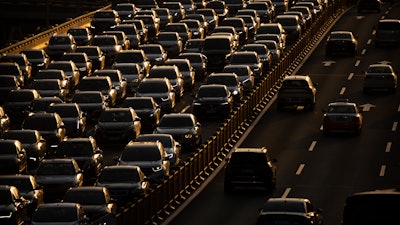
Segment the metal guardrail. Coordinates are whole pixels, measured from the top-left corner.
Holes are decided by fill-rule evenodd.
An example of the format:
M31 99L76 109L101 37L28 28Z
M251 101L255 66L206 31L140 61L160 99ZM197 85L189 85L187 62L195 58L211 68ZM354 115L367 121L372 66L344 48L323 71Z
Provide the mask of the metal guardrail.
M323 12L298 42L289 49L281 60L279 64L275 65L240 106L236 107L234 111L205 143L195 151L194 155L192 156L164 182L152 190L150 194L138 200L133 204L122 209L116 217L118 225L132 225L159 224L187 199L218 166L225 158L233 146L255 118L278 91L280 83L285 76L292 73L312 47L318 40L337 15L343 11L344 3L335 1ZM66 32L70 27L77 26L81 26L89 22L94 12L91 12L27 39L23 41L0 50L0 54L7 53L20 52L22 49L31 48L48 40L51 35L57 32ZM103 9L111 8L108 6Z

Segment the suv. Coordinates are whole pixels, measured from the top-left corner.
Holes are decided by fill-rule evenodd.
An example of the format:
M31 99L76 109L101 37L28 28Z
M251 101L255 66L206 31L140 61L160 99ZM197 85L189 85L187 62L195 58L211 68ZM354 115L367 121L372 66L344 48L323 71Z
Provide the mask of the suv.
M229 62L230 57L235 51L235 46L234 39L226 36L215 35L217 36L209 36L205 38L204 47L203 46L203 51L202 53L207 57L208 61L208 65L207 69L210 71L222 71L223 67Z
M286 106L293 106L297 108L298 106L302 106L306 107L310 110L314 110L315 105L316 101L316 89L313 84L310 77L306 75L297 75L285 77L283 81L280 89L278 93L278 110L282 109Z
M275 187L276 181L276 164L275 166L276 159L271 159L269 155L269 151L264 146L259 148L238 148L234 149L230 157L228 157L227 162L225 166L224 189L225 193L231 193L235 186L260 186L264 188L268 191L272 191Z

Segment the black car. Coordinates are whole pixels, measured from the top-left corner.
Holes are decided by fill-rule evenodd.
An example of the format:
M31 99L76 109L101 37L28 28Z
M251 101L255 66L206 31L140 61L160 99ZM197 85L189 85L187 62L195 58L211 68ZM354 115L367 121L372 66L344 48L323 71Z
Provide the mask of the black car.
M70 81L66 74L63 70L59 69L46 69L42 70L39 70L35 75L35 80L46 79L56 79L60 80L61 85L62 89L64 89L70 93L70 95L73 91L70 84Z
M254 86L254 78L253 73L251 69L248 65L226 65L223 70L222 72L225 73L232 73L236 74L243 88L244 93L248 93L251 92Z
M80 77L89 76L93 75L92 74L93 69L92 67L92 63L90 59L86 53L80 52L72 52L70 53L65 53L65 54L61 56L60 60L65 61L69 61L69 60L73 61L79 70L80 74Z
M213 73L208 76L206 84L218 84L225 85L228 89L229 90L235 104L239 104L241 101L243 97L243 87L237 75L233 73Z
M257 52L253 51L238 51L240 52L235 52L232 56L229 62L230 65L249 65L252 70L255 77L255 79L259 81L263 76L265 71L263 63L260 59Z
M14 186L4 185L0 185L0 216L0 224L19 225L23 225L28 220L27 209L28 201L23 198L20 194L18 189Z
M132 107L135 111L138 116L141 120L141 125L142 131L148 132L152 132L159 123L161 116L161 110L160 106L156 103L152 97L129 97L124 100L124 101L121 106L122 107L127 108Z
M232 153L229 157L225 166L224 179L224 191L227 193L231 193L235 187L260 187L264 189L268 192L272 192L274 190L276 182L276 164L275 166L276 159L271 159L268 150L264 147L259 148L235 148Z
M52 154L54 150L57 146L66 136L66 131L65 126L60 116L56 113L32 113L23 121L22 129L38 130L46 141L47 145L47 153Z
M93 76L89 77L85 77L83 78L82 79L77 86L75 91L75 95L80 92L83 91L100 91L105 98L105 99L108 103L110 107L115 106L118 100L120 100L118 97L118 93L114 86L110 77L106 76Z
M47 147L46 140L43 138L38 130L20 129L15 130L10 130L3 134L2 139L15 140L19 140L26 152L28 160L28 169L36 168L40 162L44 159L47 153Z
M98 70L93 73L93 76L107 76L111 78L112 84L115 89L117 93L117 101L121 102L126 96L127 92L127 80L123 76L122 72L117 69L104 69L102 70Z
M161 44L145 44L138 47L142 50L143 50L146 56L150 62L152 66L156 65L160 65L164 64L167 59L167 52L166 52Z
M0 75L12 75L16 76L21 86L24 86L25 84L29 84L29 82L30 81L26 80L20 67L17 62L0 62Z
M323 225L323 213L322 209L315 207L309 199L305 198L269 198L264 204L259 213L257 220L256 225L283 224L290 224L319 225Z
M112 9L102 9L95 12L92 19L90 24L90 28L94 35L95 34L99 34L104 31L109 29L113 26L118 25L121 21L121 19L117 11Z
M69 61L53 61L49 64L48 69L52 69L63 70L65 73L69 81L71 89L72 88L74 88L79 82L82 77L81 77L79 69L73 61L67 60Z
M353 56L357 55L357 50L358 42L356 38L351 31L332 31L329 35L326 41L326 45L325 50L326 56L332 56L335 54L339 55L343 54Z
M204 46L202 53L207 57L208 61L207 71L209 72L218 71L222 71L223 67L228 63L231 56L236 50L236 46L233 39L226 36L222 36L218 35L219 36L209 36L205 38Z
M98 219L107 215L114 217L116 213L117 207L116 203L112 201L111 197L107 188L105 187L84 186L80 187L73 187L69 189L63 197L62 202L79 203L84 210L85 213L91 222L95 221Z
M139 166L127 165L113 165L104 167L97 179L95 186L103 187L107 187L111 196L112 200L119 204L131 201L135 198L144 196L149 193L150 189L150 184L148 179Z
M218 84L209 84L205 85L200 86L193 102L193 112L198 118L205 117L212 115L221 116L225 117L230 114L233 108L233 98L229 90L226 85Z
M173 65L165 65L161 66L153 66L151 69L147 78L167 78L170 82L174 89L175 93L176 99L179 100L183 97L184 91L184 79L181 72L177 66Z
M25 54L32 67L32 75L34 76L39 70L46 69L48 65L50 62L50 58L47 54L45 50L41 49L25 49L20 52Z
M33 225L63 224L84 225L88 224L89 220L86 215L84 210L79 203L71 203L57 202L55 203L46 203L39 207L35 212L32 218L31 223Z
M30 113L46 112L46 111L51 104L56 103L62 103L66 102L64 101L58 97L52 96L54 97L42 97L33 101L32 106L30 110Z
M126 79L127 85L126 90L128 95L131 95L136 92L136 90L139 84L144 78L144 76L141 70L141 66L137 63L117 63L113 64L112 69L113 69L119 70L122 74L122 76Z
M66 192L70 187L83 186L83 174L77 163L74 159L70 158L55 158L53 159L44 159L39 165L35 177L40 186L42 186L44 191L44 199L45 203L50 202L58 201L62 199Z
M31 89L34 89L38 91L41 97L57 97L64 101L66 101L69 96L69 89L65 89L63 86L62 81L58 79L40 79L38 80L34 80L30 86Z
M100 115L98 122L95 127L95 139L100 143L108 142L121 144L122 143L127 143L131 140L135 139L139 135L141 131L141 124L140 119L133 108L108 108L103 111Z
M91 32L90 28L86 27L72 27L67 30L67 33L72 35L74 38L77 45L77 46L81 46L88 45L90 44L93 38L92 32Z
M74 95L71 101L73 103L77 103L80 107L82 111L86 114L87 122L87 123L92 124L93 122L97 122L97 120L100 114L105 108L109 107L109 102L108 102L106 97L99 91L81 91L79 92L74 94Z
M9 174L26 173L27 171L27 160L28 162L26 151L23 147L21 142L18 140L0 140L0 174Z
M116 55L121 51L123 50L123 48L119 43L117 37L114 35L99 34L99 35L94 36L92 43L92 46L97 46L101 49L105 56L105 65L111 65L114 63Z
M51 37L50 38L45 50L47 54L50 58L52 60L57 60L65 53L70 52L74 52L76 49L77 45L73 36L72 35L67 33L68 34L55 34Z
M24 80L29 83L32 79L32 67L27 57L24 53L9 53L4 55L0 58L0 62L14 62L18 64L21 70L24 77Z
M92 64L92 70L94 71L98 69L104 69L105 65L105 55L103 51L101 50L99 46L78 46L75 52L77 52L86 53L89 59L91 60Z
M3 105L9 93L13 90L17 90L21 88L21 86L19 82L17 77L14 75L0 75L0 105Z
M61 141L57 148L55 152L54 157L59 158L74 158L78 164L79 168L83 171L83 175L87 183L91 182L97 177L104 165L103 151L98 147L95 139L91 137L86 138L68 138Z
M250 44L245 44L241 49L241 51L255 51L263 65L263 70L264 73L268 71L271 68L272 64L272 57L273 57L267 46L263 44L252 43Z
M179 32L171 32L161 31L156 37L156 43L161 44L166 51L167 51L168 57L174 57L178 55L183 51L184 46L183 42L178 33Z
M39 186L34 176L25 174L13 174L11 175L0 175L0 185L7 185L14 186L18 189L19 193L27 202L27 207L28 217L32 216L36 209L40 206L44 204L44 195L43 188Z
M29 113L31 109L33 103L35 99L37 99L41 97L38 91L37 91L33 89L19 89L17 90L12 90L7 97L3 106L3 108L5 112L10 118L11 123L13 127L17 127L19 128L25 118Z
M200 123L195 115L190 113L171 113L163 115L158 126L155 130L154 133L172 134L175 140L181 143L183 150L192 150L198 146L202 143L202 127Z
M10 128L10 119L6 113L5 112L3 108L3 107L0 106L0 138L4 133L4 132L8 131Z
M145 76L148 74L151 67L152 66L144 51L139 49L133 49L129 50L124 50L119 53L118 54L115 59L115 63L117 64L122 63L134 63L139 64L141 69L141 73Z
M66 130L66 136L71 137L79 137L84 135L86 131L86 116L85 114L77 103L56 103L52 104L49 104L51 105L47 108L46 112L59 114L65 126Z
M198 51L194 52L186 52L179 54L178 58L184 58L188 59L195 72L195 80L199 81L204 79L206 77L207 73L207 66L208 60L206 56Z

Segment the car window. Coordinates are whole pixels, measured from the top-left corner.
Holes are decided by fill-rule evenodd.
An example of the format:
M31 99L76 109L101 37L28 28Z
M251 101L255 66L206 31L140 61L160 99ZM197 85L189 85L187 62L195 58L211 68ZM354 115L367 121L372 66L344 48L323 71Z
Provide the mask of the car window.
M267 203L266 203L263 208L263 211L268 212L305 212L305 210L304 203L300 201L295 201L291 202L287 201L288 202L280 201L271 201Z
M99 177L99 181L102 182L126 182L131 183L140 181L140 179L139 174L135 172L132 170L114 170L104 169L100 175Z
M150 146L141 146L141 148L139 149L135 149L125 150L123 151L121 156L121 160L126 161L156 161L161 160L161 156L159 151L152 145Z
M243 153L236 153L232 154L232 155L229 162L233 164L234 165L266 165L267 161L266 157L261 157L263 156L262 154L252 153L251 152L247 153L241 152Z
M328 110L329 113L355 113L355 108L352 106L330 106Z

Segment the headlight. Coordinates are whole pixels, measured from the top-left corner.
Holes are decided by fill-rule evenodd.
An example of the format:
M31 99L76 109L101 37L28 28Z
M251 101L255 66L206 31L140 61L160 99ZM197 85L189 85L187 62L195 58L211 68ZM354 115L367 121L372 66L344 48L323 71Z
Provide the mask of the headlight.
M156 166L158 167L154 167L152 168L153 172L157 172L162 170L162 167L160 166Z
M238 93L238 91L236 90L232 92L233 95L237 95Z
M187 138L192 138L193 136L193 134L188 133L187 135L186 133L184 137Z

